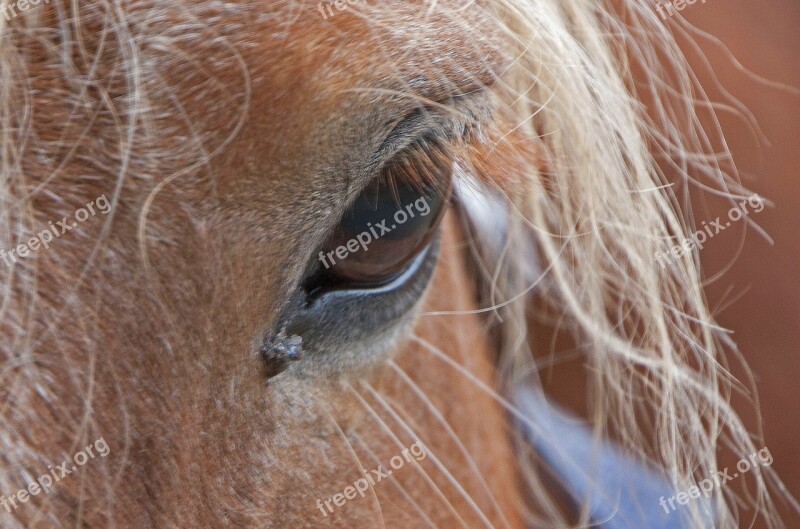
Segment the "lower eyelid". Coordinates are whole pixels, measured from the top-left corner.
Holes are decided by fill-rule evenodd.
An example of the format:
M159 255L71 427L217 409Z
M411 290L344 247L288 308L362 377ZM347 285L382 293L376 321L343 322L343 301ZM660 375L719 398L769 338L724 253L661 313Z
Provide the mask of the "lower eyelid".
M277 327L287 336L298 336L302 338L302 348L310 363L315 364L324 369L341 369L362 367L367 364L386 360L376 350L382 349L402 327L403 322L410 322L414 307L419 303L436 267L439 246L437 237L415 260L413 264L391 283L379 289L330 291L309 299L303 289L298 289L293 304L280 319ZM354 362L346 367L343 362Z

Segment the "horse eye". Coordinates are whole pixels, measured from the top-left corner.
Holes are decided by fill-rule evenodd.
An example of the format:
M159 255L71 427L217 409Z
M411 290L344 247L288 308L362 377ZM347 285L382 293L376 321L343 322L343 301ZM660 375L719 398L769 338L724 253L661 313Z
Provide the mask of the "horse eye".
M389 163L380 176L367 186L348 208L335 230L318 255L322 265L315 279L316 285L340 288L367 287L381 285L391 281L404 271L414 258L426 248L436 233L449 197L452 180L452 161L441 151L429 145L425 145L404 154L402 158Z
M287 368L288 362L299 359L301 349L307 365L338 371L362 368L385 360L407 316L420 301L436 267L439 246L438 228L450 197L454 162L453 146L442 147L435 141L421 140L394 157L375 179L366 186L352 202L329 237L306 265L306 277L277 318L276 332L265 338L262 350L271 377Z

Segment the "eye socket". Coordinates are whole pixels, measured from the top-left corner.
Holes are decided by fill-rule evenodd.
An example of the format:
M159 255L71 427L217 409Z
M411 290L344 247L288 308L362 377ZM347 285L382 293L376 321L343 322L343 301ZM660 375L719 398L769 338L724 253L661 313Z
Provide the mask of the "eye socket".
M452 158L445 149L432 142L422 140L387 165L379 176L365 188L349 207L336 228L318 255L321 265L317 273L307 285L313 288L361 288L386 284L402 273L409 265L429 244L436 233L450 196L452 181Z
M265 338L261 351L267 363L270 377L286 369L289 361L303 358L302 369L325 372L361 369L385 360L400 333L413 319L408 317L421 300L435 270L439 247L438 228L451 194L456 142L443 147L436 139L422 138L386 164L380 174L359 193L320 250L306 266L306 278L294 292L277 319L274 332Z

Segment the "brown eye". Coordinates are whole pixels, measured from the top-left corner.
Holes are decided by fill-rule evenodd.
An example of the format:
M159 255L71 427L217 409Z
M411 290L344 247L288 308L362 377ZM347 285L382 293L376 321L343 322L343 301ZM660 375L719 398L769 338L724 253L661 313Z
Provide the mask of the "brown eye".
M343 287L379 285L390 281L399 275L419 253L425 249L435 235L449 198L451 184L452 162L445 152L431 145L421 143L398 159L390 162L381 175L365 188L349 207L336 229L319 254L321 265L318 279L324 284Z

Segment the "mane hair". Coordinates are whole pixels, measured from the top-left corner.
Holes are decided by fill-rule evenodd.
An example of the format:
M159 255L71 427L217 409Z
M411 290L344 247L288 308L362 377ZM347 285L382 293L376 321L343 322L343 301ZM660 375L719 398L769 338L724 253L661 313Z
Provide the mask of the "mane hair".
M488 297L499 307L505 387L539 385L529 345L526 317L531 298L520 299L520 292L532 291L543 318L570 332L591 373L589 401L595 436L616 438L626 452L659 468L680 491L721 470L718 455L727 450L739 459L759 448L730 402L731 392L744 392L757 400L755 387L735 381L727 367L728 358L740 356L728 332L715 322L705 302L697 255L689 253L663 267L653 261L657 252L664 252L693 231L691 216L682 206L683 192L693 187L729 197L733 204L752 195L741 186L727 148L715 155L712 148L725 140L700 127L697 109L710 106L676 42L672 31L693 31L686 21L678 17L666 26L647 2L563 2L502 0L487 8L504 31L513 65L501 81L499 106L515 133L488 140L495 151L497 143L536 144L535 155L517 147L517 157L482 160L477 172L521 185L523 190L505 189L508 198L508 242L497 260ZM772 527L783 527L774 510L767 483L784 492L784 487L770 469L757 469L751 496L744 499L725 489L715 501L718 528L740 527L738 505L754 509ZM569 526L546 489L547 475L531 467L524 473L543 518L533 520L533 526ZM708 516L700 502L687 506L687 526L704 527ZM532 274L530 255L539 256Z

